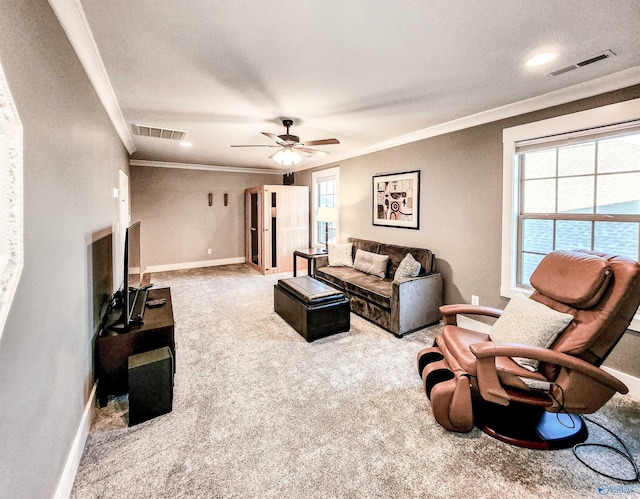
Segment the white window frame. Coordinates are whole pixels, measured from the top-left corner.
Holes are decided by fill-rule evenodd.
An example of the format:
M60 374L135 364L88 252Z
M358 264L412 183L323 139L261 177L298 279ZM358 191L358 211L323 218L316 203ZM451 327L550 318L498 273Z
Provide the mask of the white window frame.
M318 239L317 222L316 217L319 200L316 185L325 178L330 177L335 177L336 181L336 209L338 212L338 221L339 219L339 206L340 184L340 167L334 167L326 169L314 171L312 173L312 188L313 192L312 197L312 228L313 226L312 243L312 247L324 247L324 244L320 243ZM336 222L336 240L338 239L339 229L339 222Z
M23 230L23 128L1 65L0 66L0 185L2 189L0 196L0 336L1 338L11 305L17 289L24 263Z
M517 246L519 202L519 166L516 151L516 144L524 141L581 131L633 120L640 119L640 98L623 102L505 129L503 131L503 200L502 233L501 279L500 295L510 299L518 293L530 295L532 290L517 285ZM636 314L629 328L640 332L640 311Z

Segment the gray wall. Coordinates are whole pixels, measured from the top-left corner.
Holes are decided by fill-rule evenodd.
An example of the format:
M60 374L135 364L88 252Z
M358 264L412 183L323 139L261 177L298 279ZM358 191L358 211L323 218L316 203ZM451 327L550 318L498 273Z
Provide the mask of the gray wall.
M50 498L55 490L81 419L92 385L92 347L97 313L93 307L112 291L111 233L118 219L118 203L112 197L112 188L118 186L118 169L128 170L128 157L47 1L38 0L0 0L0 59L24 127L24 211L25 265L0 343L0 497Z
M445 285L445 303L470 303L472 294L479 296L481 305L503 308L507 301L500 297L502 191L502 132L505 128L591 108L640 97L640 85L626 89L532 113L435 137L340 162L340 230L339 239L342 243L350 236L428 248L435 252L437 270L442 273ZM371 177L376 174L411 170L421 170L420 230L413 230L373 226L371 211ZM640 365L636 360L640 354L640 335L629 331L608 359L607 365L640 378ZM311 185L311 170L295 172L296 185Z
M131 167L130 181L132 221L141 221L141 258L143 266L171 265L244 257L244 189L258 185L283 183L281 173L270 175L146 167ZM208 206L208 193L213 193L213 206ZM228 207L223 205L223 196L228 193ZM206 252L209 248L213 249L211 256Z

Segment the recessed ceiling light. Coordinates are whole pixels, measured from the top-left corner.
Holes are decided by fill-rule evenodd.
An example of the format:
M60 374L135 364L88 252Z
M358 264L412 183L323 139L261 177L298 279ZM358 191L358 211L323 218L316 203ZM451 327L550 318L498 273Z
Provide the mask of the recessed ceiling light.
M192 143L183 141L181 141L180 144L181 146L188 147L192 146Z
M556 59L558 55L557 53L549 52L541 53L536 55L532 57L524 64L528 67L535 67L539 66L544 65Z

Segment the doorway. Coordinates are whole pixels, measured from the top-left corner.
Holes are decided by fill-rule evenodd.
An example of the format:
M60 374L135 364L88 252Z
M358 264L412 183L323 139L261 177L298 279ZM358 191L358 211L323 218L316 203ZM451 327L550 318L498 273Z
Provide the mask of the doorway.
M119 169L119 220L117 230L114 275L114 285L118 290L124 279L124 247L126 236L126 230L130 223L131 219L130 211L129 188L129 176L123 171Z

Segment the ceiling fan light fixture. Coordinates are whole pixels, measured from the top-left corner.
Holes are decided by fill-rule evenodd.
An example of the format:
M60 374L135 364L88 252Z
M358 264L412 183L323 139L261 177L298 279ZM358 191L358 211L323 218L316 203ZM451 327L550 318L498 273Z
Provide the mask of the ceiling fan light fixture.
M291 145L283 146L283 149L277 152L273 157L274 161L281 165L286 166L291 166L295 165L300 162L302 158L300 154L296 151L295 151Z
M302 159L300 152L313 156L327 156L327 152L309 147L310 146L339 144L338 139L333 138L300 142L300 138L296 135L289 134L289 129L293 124L293 120L288 119L284 119L283 124L286 128L287 134L278 135L268 132L261 133L275 141L277 145L258 144L250 145L231 145L231 147L270 147L281 148L275 153L268 157L274 160L280 165L290 167L299 163Z

